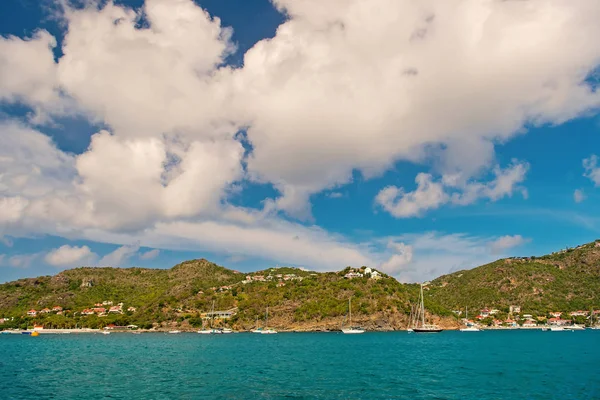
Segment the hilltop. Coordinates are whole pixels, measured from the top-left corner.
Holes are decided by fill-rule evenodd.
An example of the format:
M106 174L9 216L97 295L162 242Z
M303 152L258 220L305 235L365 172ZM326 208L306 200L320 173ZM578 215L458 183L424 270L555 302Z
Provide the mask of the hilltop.
M508 312L509 305L518 305L532 313L541 314L554 310L559 311L586 310L600 305L600 242L594 242L539 257L515 257L498 260L487 265L442 276L432 281L429 286L431 297L445 308L455 310L467 308L475 309L494 306Z

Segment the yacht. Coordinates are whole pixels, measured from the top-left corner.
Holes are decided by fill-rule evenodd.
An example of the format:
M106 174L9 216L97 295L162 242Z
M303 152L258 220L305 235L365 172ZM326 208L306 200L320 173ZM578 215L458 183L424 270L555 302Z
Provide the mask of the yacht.
M215 304L214 300L211 307L211 318L210 325L209 329L203 329L198 331L197 333L202 334L222 334L223 332L219 329L213 328L214 314L214 310Z
M173 330L168 332L170 334L178 334L182 332L179 330Z
M252 333L265 334L275 334L278 332L272 328L268 328L268 306L266 309L265 320L265 324L264 328L260 327L258 327L258 316L257 319L257 327L251 331Z
M574 330L566 328L562 326L552 326L551 328L550 326L550 331L555 332L566 331L570 331L572 332Z
M415 323L413 327L413 332L418 333L438 333L443 331L443 329L437 325L433 324L427 324L425 320L424 295L423 297L423 284L421 284L420 291L420 306ZM421 317L419 322L418 316Z
M349 298L349 326L346 328L342 328L342 332L345 334L361 334L365 332L365 330L358 326L352 326L351 317L351 298Z
M466 325L465 327L460 329L461 332L477 332L482 330L473 324L469 322L468 317L468 310L466 306L465 308L465 315Z

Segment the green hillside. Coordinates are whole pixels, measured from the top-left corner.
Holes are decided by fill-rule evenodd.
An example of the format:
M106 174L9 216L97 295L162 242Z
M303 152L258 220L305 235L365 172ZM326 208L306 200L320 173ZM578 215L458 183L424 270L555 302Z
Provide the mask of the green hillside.
M96 328L110 324L123 325L133 324L146 328L161 326L200 327L214 301L216 310L234 310L233 318L215 323L241 329L251 329L259 318L261 322L268 305L270 311L270 324L283 329L337 329L345 320L348 310L348 298L353 297L353 320L371 328L391 329L405 326L410 302L416 302L417 285L403 285L385 274L376 274L350 279L343 277L350 269L335 273L316 273L293 268L279 268L251 273L248 281L247 275L224 268L204 260L191 260L167 270L156 269L80 268L64 271L57 275L21 280L0 285L0 317L14 317L7 325L20 327L36 323L58 327L82 326ZM82 311L109 300L113 304L123 303L122 313L102 315L81 315ZM40 310L60 305L64 310L63 314L49 313L32 317L26 316L28 309ZM442 310L434 304L430 304L431 309ZM126 311L133 306L136 311Z
M431 297L446 308L453 309L492 307L507 311L510 305L518 305L530 312L542 314L549 311L561 311L588 310L592 307L600 308L600 247L596 247L594 242L574 248L565 250L541 257L515 258L502 259L471 270L460 271L437 278L429 284Z
M342 324L347 323L348 299L352 297L353 321L370 329L400 329L406 327L410 306L418 299L418 284L401 284L393 278L365 267L358 269L347 268L339 272L319 273L293 268L276 268L245 274L233 271L202 259L183 262L170 269L112 268L80 268L64 271L56 275L20 280L0 285L0 318L9 318L0 328L27 327L36 323L51 327L80 327L99 328L112 324L120 326L134 324L144 328L172 328L193 329L208 323L207 313L214 307L216 311L231 312L231 318L214 321L215 325L250 330L264 319L265 311L269 307L269 325L284 330L320 330L339 329ZM449 327L458 325L458 319L450 312L468 307L473 311L487 306L507 313L510 305L518 305L526 312L543 316L552 311L600 309L600 248L591 243L541 257L503 259L480 267L439 277L425 287L425 305L434 322ZM28 309L38 311L59 306L65 310L28 316ZM122 308L109 313L109 307L121 303ZM350 272L358 275L350 279L344 276ZM90 316L83 311L93 309Z

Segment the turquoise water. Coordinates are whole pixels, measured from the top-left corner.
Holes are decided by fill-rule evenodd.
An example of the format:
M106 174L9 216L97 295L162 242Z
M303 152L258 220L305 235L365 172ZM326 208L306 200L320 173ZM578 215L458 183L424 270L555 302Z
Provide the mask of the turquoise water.
M491 331L470 333L452 332L419 335L402 332L347 335L332 333L295 333L271 335L239 334L213 336L193 334L172 335L155 333L133 335L128 333L107 335L43 335L36 337L21 335L0 335L0 399L195 399L204 398L227 399L466 399L600 399L600 330L575 332Z

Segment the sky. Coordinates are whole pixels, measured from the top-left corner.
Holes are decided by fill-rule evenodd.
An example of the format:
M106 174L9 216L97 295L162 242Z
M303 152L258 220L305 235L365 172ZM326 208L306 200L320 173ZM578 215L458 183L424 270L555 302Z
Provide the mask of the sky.
M600 95L597 91L600 61L600 2L593 0L456 0L329 0L146 0L126 1L11 0L0 2L0 282L49 274L80 266L168 268L187 259L205 258L238 271L253 271L278 266L298 266L322 272L366 265L382 270L403 282L418 282L509 256L540 255L600 238Z

